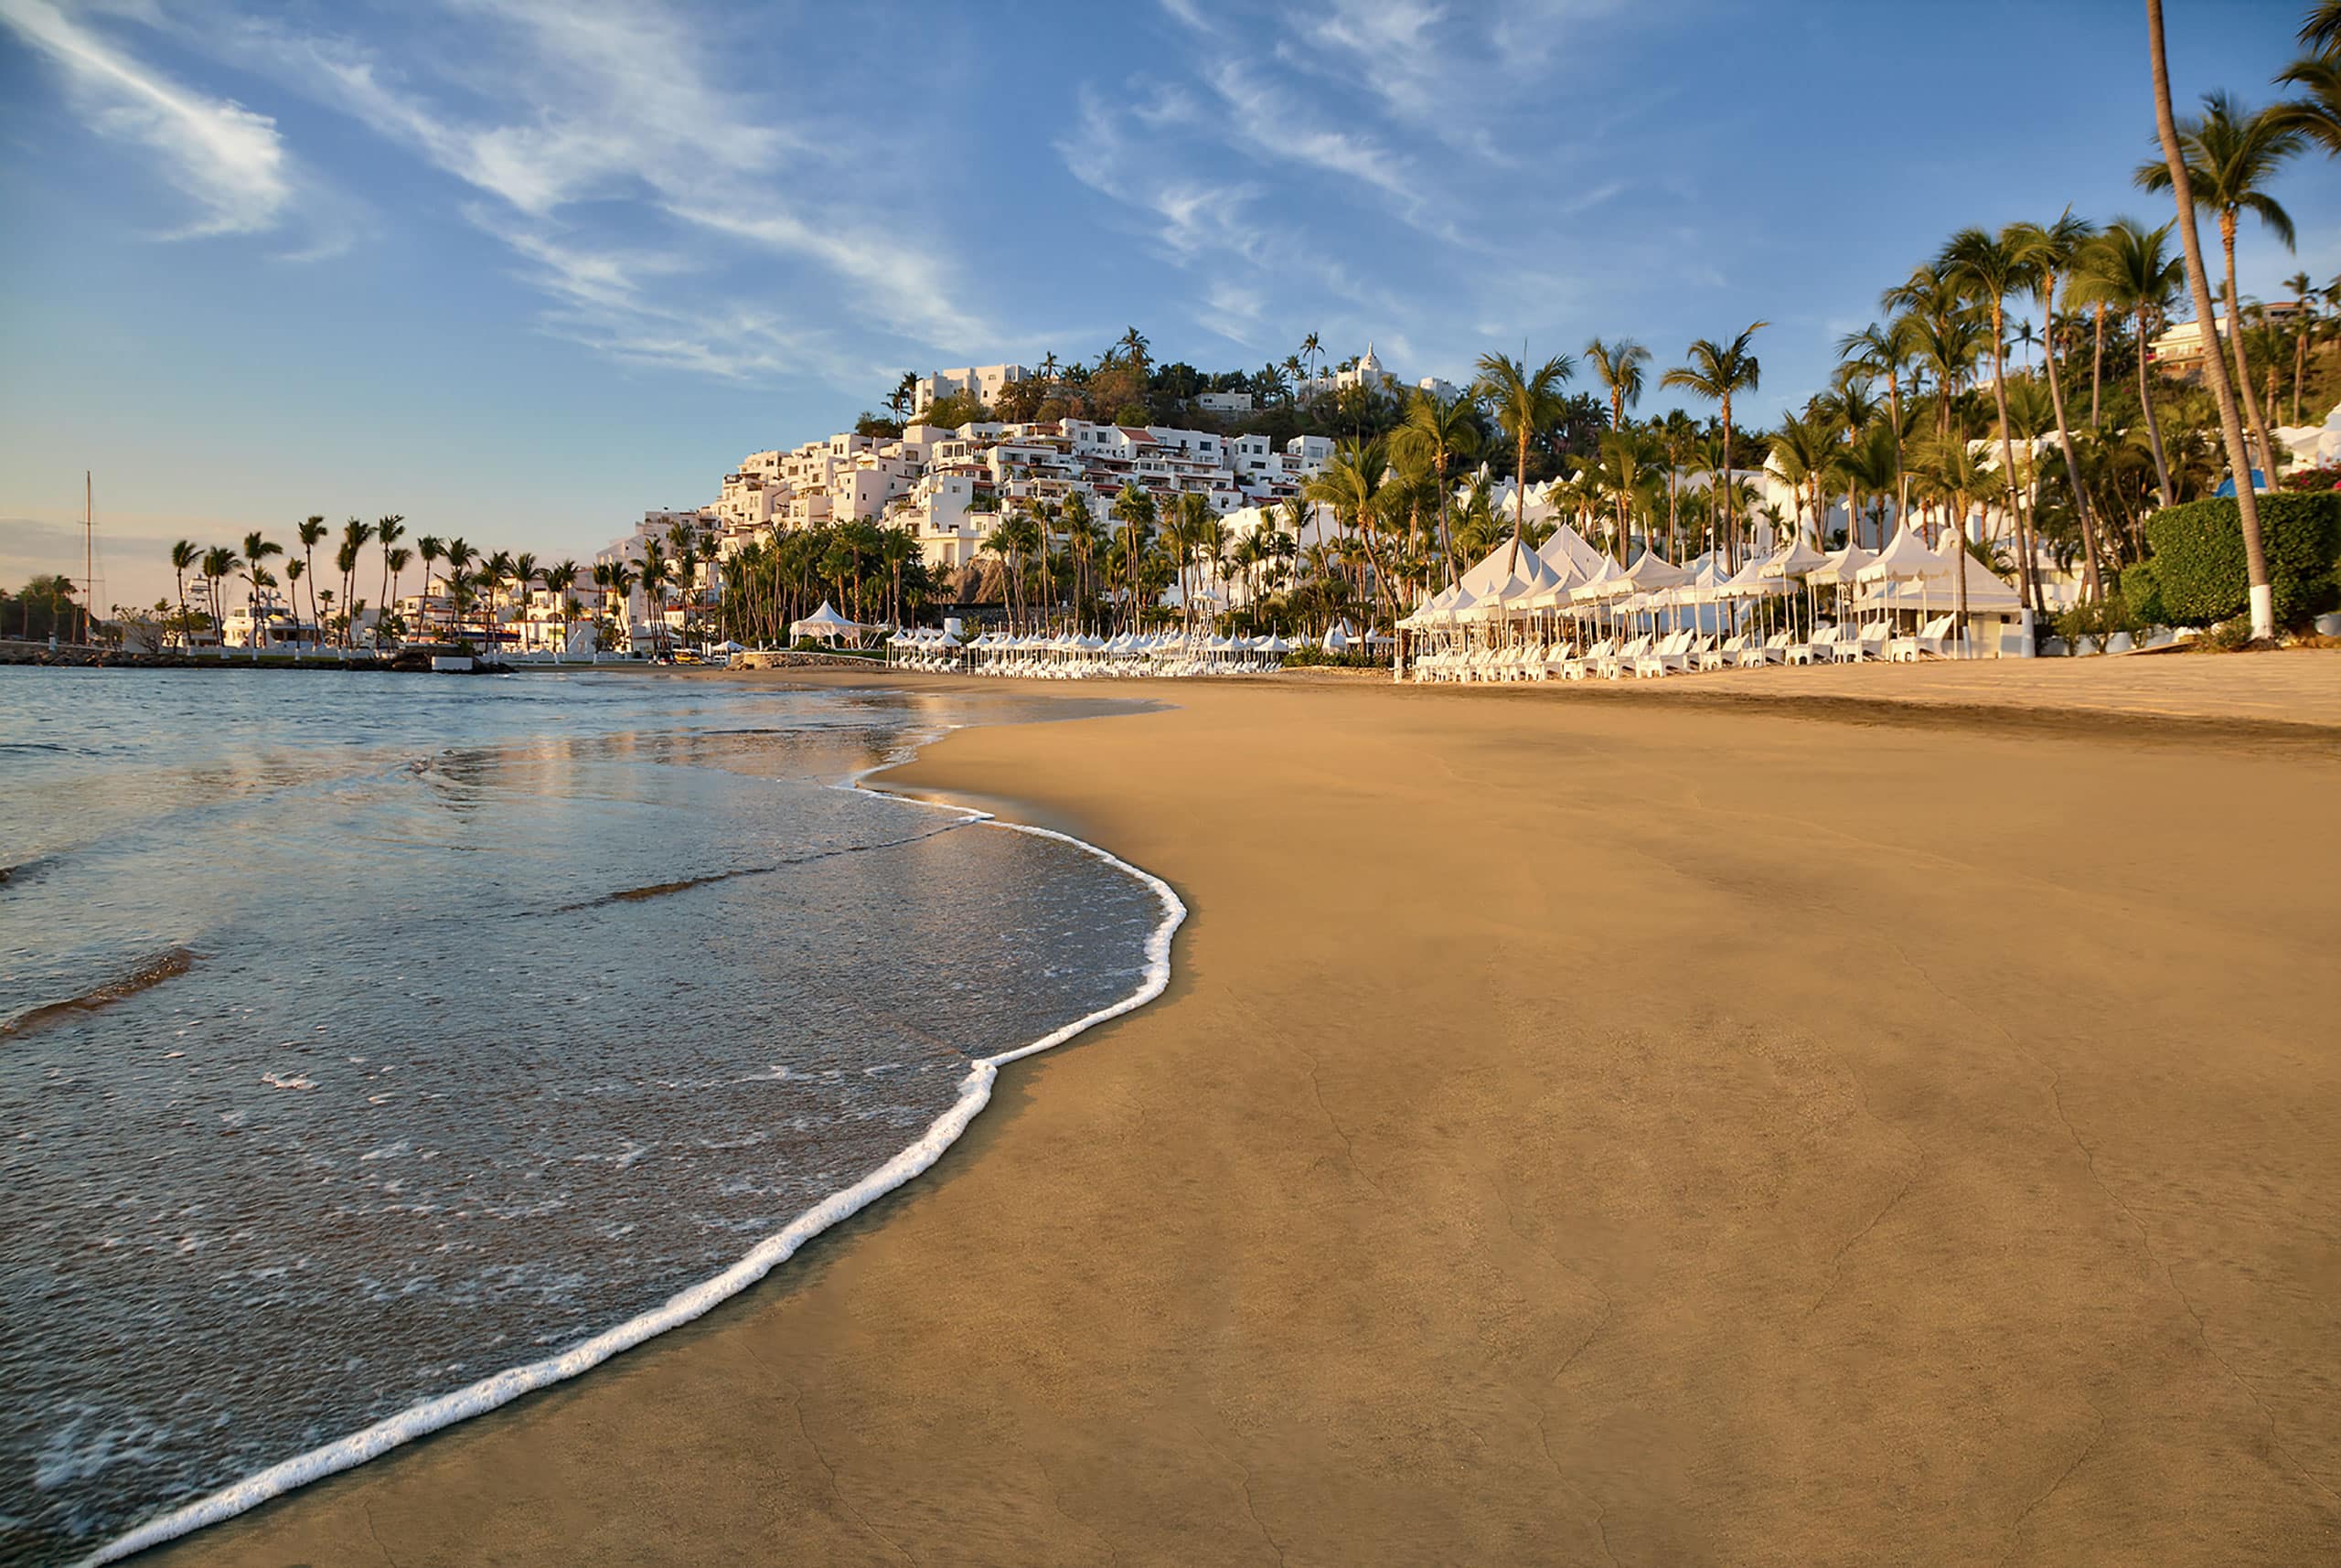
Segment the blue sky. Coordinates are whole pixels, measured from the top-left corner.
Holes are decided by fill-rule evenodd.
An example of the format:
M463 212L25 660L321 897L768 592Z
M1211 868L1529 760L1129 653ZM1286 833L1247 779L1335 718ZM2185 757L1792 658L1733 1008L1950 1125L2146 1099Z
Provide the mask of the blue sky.
M0 0L0 578L79 566L81 470L95 469L107 601L151 600L168 584L163 544L396 510L414 531L583 557L648 507L703 502L739 455L828 433L879 401L903 369L1096 353L1134 323L1164 359L1252 369L1316 330L1337 357L1372 341L1395 371L1462 379L1482 349L1577 352L1591 335L1637 336L1669 365L1685 343L1768 319L1755 419L1769 419L1825 379L1836 335L1872 319L1876 296L1961 224L2159 210L2129 174L2154 147L2137 1L1753 4L1751 0L1328 0L1293 8L1201 0L1095 5L616 5L599 0L406 0L386 5ZM2268 98L2304 1L2167 0L2176 88ZM2341 183L2329 163L2296 163L2280 189L2301 229L2298 255L2247 234L2246 292L2341 269Z

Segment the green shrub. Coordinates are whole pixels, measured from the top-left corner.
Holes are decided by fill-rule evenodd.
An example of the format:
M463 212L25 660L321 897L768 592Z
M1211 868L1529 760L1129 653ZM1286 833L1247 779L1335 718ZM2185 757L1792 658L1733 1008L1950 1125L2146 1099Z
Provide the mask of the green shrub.
M1284 656L1283 665L1290 667L1386 668L1392 662L1388 655L1371 654L1356 648L1335 653L1313 646L1299 646Z
M2224 653L2240 651L2249 646L2253 639L2250 619L2248 615L2234 618L2219 624L2207 630L2196 643L2197 648Z
M2168 618L2152 561L2138 561L2123 569L2120 580L2120 593L2133 618L2139 626L2166 625Z
M2117 594L2098 600L2078 603L2055 616L2056 630L2078 651L2086 645L2101 651L2106 642L2114 633L2136 631L2140 625L2123 597Z
M2185 503L2158 512L2146 523L2153 574L2165 614L2176 624L2203 625L2229 619L2248 607L2247 580L2238 502L2229 496ZM2257 501L2279 625L2295 625L2341 602L2341 493L2264 493Z

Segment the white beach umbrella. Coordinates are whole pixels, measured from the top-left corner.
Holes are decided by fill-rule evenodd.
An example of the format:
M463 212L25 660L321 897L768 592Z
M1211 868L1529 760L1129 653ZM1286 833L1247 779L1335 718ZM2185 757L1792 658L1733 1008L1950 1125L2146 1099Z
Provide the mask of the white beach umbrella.
M1855 571L1855 580L1862 582L1935 577L1949 578L1951 574L1951 563L1927 547L1915 530L1906 522L1887 546Z

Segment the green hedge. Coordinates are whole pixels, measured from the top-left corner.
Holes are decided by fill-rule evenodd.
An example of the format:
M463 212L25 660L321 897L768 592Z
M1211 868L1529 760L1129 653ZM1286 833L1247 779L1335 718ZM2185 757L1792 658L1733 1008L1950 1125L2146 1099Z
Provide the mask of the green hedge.
M2152 562L2140 561L2124 568L2120 576L2120 594L2132 618L2140 626L2167 625L2169 619Z
M2165 508L2147 520L2152 586L2169 622L2202 626L2229 619L2248 608L2247 580L2238 502L2230 497L2200 500ZM2258 496L2258 508L2279 625L2296 625L2341 603L2341 494L2269 493ZM2123 593L2136 612L2129 571L2124 571Z

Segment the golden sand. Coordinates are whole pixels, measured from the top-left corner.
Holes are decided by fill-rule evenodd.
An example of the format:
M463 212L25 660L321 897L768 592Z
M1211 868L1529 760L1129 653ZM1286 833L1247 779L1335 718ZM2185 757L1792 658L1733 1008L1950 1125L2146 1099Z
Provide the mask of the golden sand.
M1080 833L1170 880L1192 906L1165 1000L1022 1066L944 1163L721 1311L578 1381L426 1441L159 1554L173 1563L1798 1563L2224 1564L2331 1562L2341 1544L2341 737L2160 723L1858 722L1661 693L1457 692L1294 680L1134 686L1175 711L957 731L896 778ZM2164 709L2219 718L2222 699L2155 690ZM2330 700L2341 662L2284 667Z

